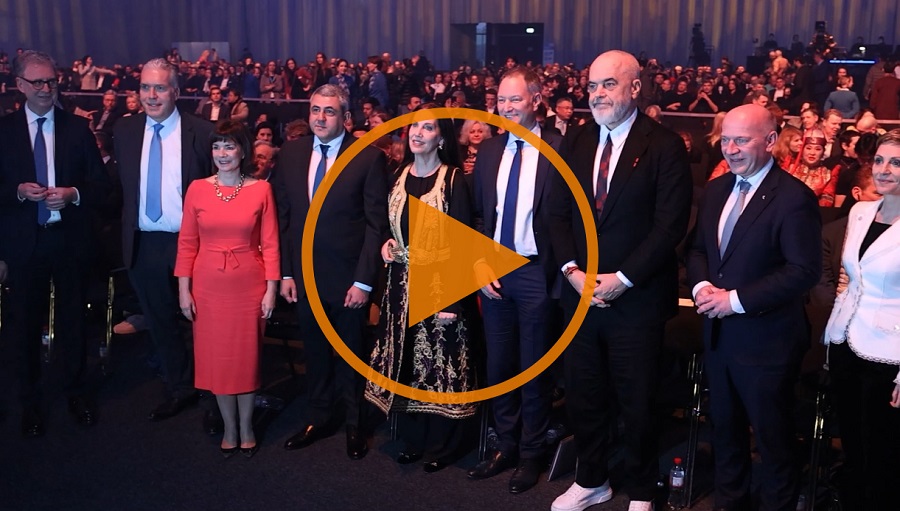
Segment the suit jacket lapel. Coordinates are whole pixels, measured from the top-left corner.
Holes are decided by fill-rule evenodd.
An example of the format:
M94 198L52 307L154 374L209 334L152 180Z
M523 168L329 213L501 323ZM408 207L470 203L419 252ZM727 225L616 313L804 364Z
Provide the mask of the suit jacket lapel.
M866 264L886 253L895 254L900 247L900 224L895 224L890 227L884 233L874 240L859 261L860 265ZM871 224L874 220L879 207L871 208L870 218L864 218L862 224L867 228L859 230L861 234L860 242ZM853 246L860 247L859 242Z
M540 205L550 168L550 161L541 153L539 153L536 174L536 178L534 192L533 210L536 214ZM542 130L542 140L546 145L550 145L548 130Z
M575 149L576 155L572 160L575 165L570 165L572 170L581 186L586 197L593 210L594 218L596 218L596 210L594 196L594 178L593 174L594 162L599 145L599 127L595 122L590 122L579 137L585 138L577 144ZM599 223L596 226L599 231Z
M15 139L9 141L10 147L17 151L21 154L22 166L22 178L32 182L36 180L36 171L34 163L34 156L28 123L24 108L19 108L21 109L12 115L18 116L16 123L20 128L13 130Z
M62 186L68 183L68 167L69 159L65 153L67 147L70 130L67 117L63 111L59 109L55 109L54 116L54 136L55 140L54 145L54 163L55 181L57 186Z
M193 129L192 123L186 119L186 115L181 115L181 167L182 189L182 200L186 194L187 190L191 180L191 167L195 160L195 154L193 150L196 135Z
M725 253L722 258L723 262L729 258L739 244L746 233L759 216L775 198L777 191L777 186L784 172L777 166L773 165L768 174L760 184L759 189L755 191L753 196L745 207L739 218L735 226Z
M310 206L308 176L309 178L309 169L314 142L314 138L310 136L308 145L304 144L301 148L301 155L298 161L300 167L297 173L299 180L300 202L299 205L304 211L308 210ZM345 134L345 141L347 136Z
M625 141L624 146L617 161L612 181L609 185L607 197L604 203L603 210L599 222L603 223L610 213L639 162L640 157L644 154L649 144L648 134L651 127L646 122L655 122L644 117L639 113Z

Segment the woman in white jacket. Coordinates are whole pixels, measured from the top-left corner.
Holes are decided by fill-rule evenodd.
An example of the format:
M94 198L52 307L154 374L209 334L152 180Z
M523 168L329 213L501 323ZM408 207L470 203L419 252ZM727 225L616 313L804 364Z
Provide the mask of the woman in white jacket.
M825 340L831 345L829 351L833 387L846 463L841 483L841 498L845 509L890 509L896 507L896 486L900 479L900 129L896 129L879 138L872 170L875 188L884 197L878 202L859 202L851 209L842 256L842 265L849 279L848 287L838 296L826 329Z

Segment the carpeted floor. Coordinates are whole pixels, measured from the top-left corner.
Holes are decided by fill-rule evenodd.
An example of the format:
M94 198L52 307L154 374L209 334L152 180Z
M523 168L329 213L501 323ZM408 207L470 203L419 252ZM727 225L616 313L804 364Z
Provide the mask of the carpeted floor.
M146 416L160 401L163 384L145 361L149 348L145 335L116 336L109 376L100 375L96 358L92 360L100 421L89 430L75 425L59 392L50 390L44 405L46 436L34 440L20 437L20 410L12 392L0 399L0 510L69 510L283 510L548 510L551 502L574 481L571 473L549 483L544 479L533 489L521 495L511 495L507 489L510 471L490 480L474 482L466 479L466 470L477 461L474 450L446 470L426 475L418 464L403 467L393 462L400 445L390 440L386 422L376 428L368 457L352 462L346 455L343 431L304 450L289 452L281 448L284 441L297 430L303 409L302 378L290 379L282 348L277 341L264 346L264 370L271 392L289 398L297 396L281 413L266 411L259 416L260 452L250 460L239 455L225 460L218 451L219 439L206 436L201 430L202 407L195 407L167 421L151 424ZM667 471L673 455L684 450L685 426L679 421L666 421L660 465ZM0 348L0 387L14 390L7 350ZM626 510L627 498L618 494L612 501L591 510ZM702 511L711 508L708 497L693 508Z

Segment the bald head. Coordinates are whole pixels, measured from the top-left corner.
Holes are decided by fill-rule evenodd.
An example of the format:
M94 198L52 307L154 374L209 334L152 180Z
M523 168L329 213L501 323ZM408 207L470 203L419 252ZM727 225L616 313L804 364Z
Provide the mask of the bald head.
M599 55L590 66L588 78L589 103L595 122L599 125L613 129L621 124L631 116L637 105L637 99L641 90L640 67L637 60L629 53L618 50L612 50Z
M752 104L737 107L728 112L723 120L721 141L723 156L728 163L731 172L739 177L748 178L758 173L769 162L777 136L775 130L776 126L774 116L765 108Z

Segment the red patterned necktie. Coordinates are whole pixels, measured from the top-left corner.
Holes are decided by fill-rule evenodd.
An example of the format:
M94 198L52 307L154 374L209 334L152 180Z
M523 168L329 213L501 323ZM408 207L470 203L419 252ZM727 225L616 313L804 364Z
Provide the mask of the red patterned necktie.
M608 136L602 152L599 167L596 185L595 204L598 222L607 196L608 188L608 180L612 146L611 136Z

